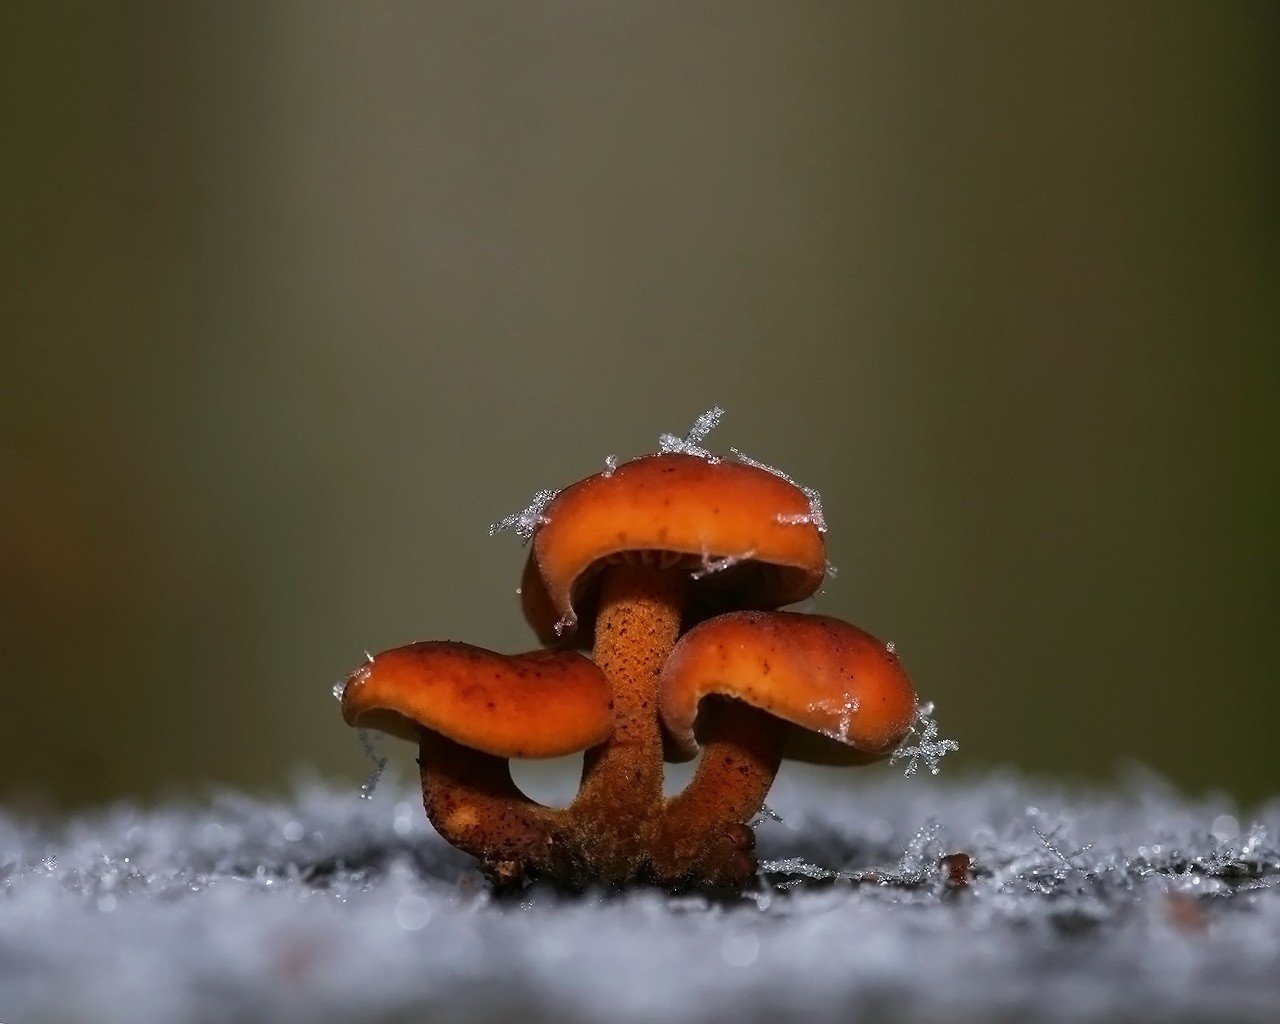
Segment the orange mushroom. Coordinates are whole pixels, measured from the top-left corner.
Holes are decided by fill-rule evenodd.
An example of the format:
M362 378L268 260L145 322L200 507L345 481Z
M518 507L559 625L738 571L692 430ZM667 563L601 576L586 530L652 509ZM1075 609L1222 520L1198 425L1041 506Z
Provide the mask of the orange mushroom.
M695 574L696 584L687 596L698 618L730 609L779 607L805 599L817 590L826 572L825 547L821 533L810 519L810 498L794 484L762 468L674 453L642 457L577 482L559 493L541 511L521 590L525 616L544 644L570 640L581 646L590 645L589 629L579 629L579 617L590 623L599 605L602 582L610 567L625 562L655 564L683 578Z
M677 750L687 758L696 755L695 719L704 744L702 761L687 788L669 802L666 812L674 844L708 844L702 856L719 862L701 864L698 871L732 876L755 870L750 860L716 848L717 837L730 837L760 810L783 756L821 763L865 763L889 755L909 731L916 716L916 694L900 662L888 646L853 625L825 616L780 612L743 612L721 615L684 634L665 664L660 679L661 717ZM686 861L698 854L688 848L676 858Z
M643 881L669 887L743 885L755 870L749 820L760 808L791 735L790 754L806 759L869 760L889 752L915 720L915 695L893 653L863 632L838 620L774 611L815 593L826 573L824 524L817 496L765 466L718 460L697 444L720 413L712 409L685 439L663 437L661 453L607 467L559 492L540 491L532 505L491 529L513 527L532 543L521 590L524 615L543 642L556 648L508 657L450 641L416 644L379 654L349 678L342 695L345 721L419 740L424 802L433 824L448 841L478 857L491 878L508 884L538 875L572 886ZM543 808L522 794L511 779L506 759L561 754L586 749L579 793L568 809ZM668 801L661 790L664 741L685 758L704 745L703 760L686 791ZM593 661L574 649L590 647Z
M350 676L341 691L342 714L348 725L372 729L419 742L419 761L426 811L437 831L455 846L479 858L489 873L498 879L524 874L527 865L544 865L550 855L556 813L529 800L511 780L507 759L556 757L580 751L605 739L613 726L608 682L594 664L576 651L544 650L506 656L459 642L419 642L384 652L368 660Z
M596 873L616 882L642 877L654 870L652 847L662 826L662 737L657 718L657 677L684 624L727 609L773 608L809 597L818 588L826 570L824 538L810 516L810 497L789 481L762 468L680 453L642 457L586 478L560 492L540 509L521 591L525 616L543 641L593 645L594 661L609 681L615 698L615 728L609 739L586 754L581 789L572 809L578 847L591 850Z

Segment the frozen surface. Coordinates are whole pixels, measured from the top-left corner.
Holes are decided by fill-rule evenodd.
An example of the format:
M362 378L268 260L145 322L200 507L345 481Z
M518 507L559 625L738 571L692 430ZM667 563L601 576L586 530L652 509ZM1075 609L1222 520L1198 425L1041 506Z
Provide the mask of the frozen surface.
M145 813L122 807L43 828L0 815L0 1020L78 1022L488 1020L515 1021L1275 1021L1280 1015L1280 803L1245 812L1223 799L1189 801L1142 774L1100 791L1061 789L1003 776L943 783L879 771L836 786L814 778L784 779L769 799L783 820L761 820L758 843L770 870L759 891L724 903L643 892L566 897L539 888L500 902L490 897L467 861L431 833L414 793L388 778L370 801L351 789L304 785L285 803L268 803L228 794L204 806L173 806ZM971 873L954 857L964 886L950 884L939 858L961 852L971 857Z

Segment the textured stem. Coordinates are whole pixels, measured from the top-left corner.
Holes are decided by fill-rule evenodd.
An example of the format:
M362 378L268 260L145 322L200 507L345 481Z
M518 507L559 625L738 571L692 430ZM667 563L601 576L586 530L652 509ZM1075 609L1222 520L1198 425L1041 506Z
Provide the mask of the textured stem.
M452 845L478 858L495 882L519 882L528 872L546 868L550 854L549 843L559 812L536 803L522 793L511 778L508 760L471 749L424 729L419 746L419 765L426 814L439 834Z
M755 839L746 823L760 811L780 765L786 726L765 712L735 700L709 699L700 714L703 752L697 771L684 791L667 802L664 810L661 849L657 857L661 874L674 878L694 876L707 881L738 885L748 882L756 867L751 851Z
M594 660L613 686L615 730L609 740L585 754L582 785L569 814L579 833L579 847L590 852L602 874L613 881L624 881L643 869L645 838L654 826L662 805L662 743L657 711L657 676L677 639L687 586L687 573L677 568L624 561L605 569L595 626Z

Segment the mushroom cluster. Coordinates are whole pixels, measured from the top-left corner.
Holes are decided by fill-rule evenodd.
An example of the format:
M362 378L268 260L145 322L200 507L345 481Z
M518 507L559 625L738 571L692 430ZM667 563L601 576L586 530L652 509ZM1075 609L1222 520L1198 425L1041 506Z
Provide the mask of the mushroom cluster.
M701 449L668 450L615 464L554 494L544 492L523 521L532 544L520 588L524 614L546 649L508 656L453 641L419 642L375 655L350 676L340 692L345 722L417 741L425 811L442 838L476 857L495 884L515 886L536 877L567 885L647 883L671 889L742 887L756 874L752 827L784 756L813 762L859 764L888 755L910 730L916 714L916 694L892 648L840 619L776 610L813 595L827 572L823 525L804 489L764 466L716 459ZM570 807L547 808L523 795L510 776L508 759L553 757L585 750L581 786ZM701 759L687 788L670 799L663 795L663 761L691 760L701 750Z

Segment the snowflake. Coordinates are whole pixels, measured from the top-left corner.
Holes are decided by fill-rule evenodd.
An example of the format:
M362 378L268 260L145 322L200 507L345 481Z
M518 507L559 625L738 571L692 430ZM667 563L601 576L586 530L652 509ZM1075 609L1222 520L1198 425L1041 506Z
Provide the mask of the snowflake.
M695 456L713 463L720 462L719 458L700 444L724 415L724 409L714 406L698 416L687 435L683 438L665 432L659 436L659 452L664 453L677 453Z
M948 739L938 740L938 724L931 718L935 707L931 701L918 706L915 719L911 727L910 738L914 739L914 743L899 746L890 756L890 764L904 759L908 761L903 773L908 778L916 775L921 759L925 762L932 774L938 775L940 759L947 753L958 750L958 742Z
M513 530L526 545L532 538L537 529L549 521L543 513L559 492L555 490L546 489L537 491L529 505L522 509L506 516L489 526L488 532L491 537L504 530Z

